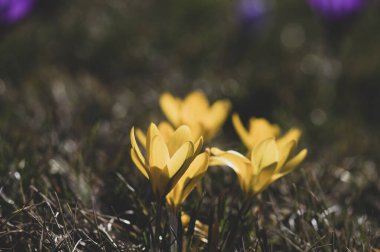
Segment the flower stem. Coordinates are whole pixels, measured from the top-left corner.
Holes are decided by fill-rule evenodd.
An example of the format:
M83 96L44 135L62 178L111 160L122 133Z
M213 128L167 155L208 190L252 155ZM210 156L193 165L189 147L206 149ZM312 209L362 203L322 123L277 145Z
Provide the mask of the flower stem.
M161 227L162 208L163 204L163 200L161 199L157 201L156 217L155 226L155 231L153 243L153 251L160 251L161 245L161 243L160 236L162 232Z
M182 250L183 244L182 246L183 240L183 229L181 217L181 211L178 211L177 216L177 248L178 252L181 252Z

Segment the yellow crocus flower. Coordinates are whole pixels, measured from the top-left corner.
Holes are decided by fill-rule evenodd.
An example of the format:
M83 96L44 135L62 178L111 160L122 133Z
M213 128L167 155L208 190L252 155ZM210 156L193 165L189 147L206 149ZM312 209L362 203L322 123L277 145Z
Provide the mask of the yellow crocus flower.
M249 121L249 125L248 129L245 128L238 115L238 114L234 113L232 117L232 121L236 131L242 141L246 147L250 150L254 148L258 144L264 140L271 138L276 138L277 142L281 145L285 144L292 140L298 141L301 135L301 131L297 128L292 128L283 136L279 137L281 131L278 125L272 124L263 118L256 118L252 117Z
M175 130L171 124L166 121L162 121L164 122L160 122L157 126L158 129L164 139L165 143L167 143L169 142L171 137L175 131ZM146 142L146 136L144 132L141 129L137 128L135 130L136 137L140 144L142 144L145 149L146 145L145 147ZM192 130L191 131L191 139L194 143L195 142L199 139L200 135Z
M188 169L192 164L201 151L203 144L203 139L201 136L196 142L192 141L191 132L190 128L185 125L181 126L173 132L168 141L165 141L165 139L155 124L151 123L148 129L143 147L145 148L146 156L143 155L137 142L134 127L131 131L130 136L132 146L131 151L131 157L136 166L145 177L150 180L154 194L161 200L167 193L171 191Z
M276 180L291 172L303 161L307 154L307 150L305 148L289 160L289 157L296 145L296 140L292 140L284 144L276 142L274 138L269 138L262 141L252 148L250 159L234 151L223 151L213 147L210 152L214 155L210 159L210 165L224 165L228 166L234 170L238 177L239 183L243 191L250 196L259 193L265 189Z
M176 128L183 124L190 126L195 135L200 136L202 135L207 141L213 138L225 121L230 110L231 104L228 100L221 100L217 101L210 106L209 102L203 93L199 91L194 91L186 96L184 100L174 96L167 92L161 95L160 100L160 104L161 108L168 119Z
M209 155L210 157L209 151L207 151L198 155L190 165L178 182L171 191L167 194L166 199L172 211L176 213L184 201L194 189L207 170L209 161Z

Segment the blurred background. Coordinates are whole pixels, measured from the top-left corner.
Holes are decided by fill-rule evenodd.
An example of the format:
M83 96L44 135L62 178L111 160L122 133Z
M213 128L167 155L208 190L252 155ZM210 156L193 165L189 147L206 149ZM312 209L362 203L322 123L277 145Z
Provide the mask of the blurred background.
M61 177L68 177L68 185L77 197L111 213L107 203L123 210L116 188L108 188L114 182L114 172L130 173L128 133L133 124L145 129L150 121L158 122L164 118L158 106L159 95L166 90L181 97L196 89L203 90L211 100L227 98L232 101L234 111L239 113L246 123L250 116L265 117L278 124L285 130L297 125L304 132L301 144L309 149L310 153L303 173L313 172L332 202L341 202L341 206L353 206L353 212L373 216L380 214L379 196L380 122L380 1L358 0L337 1L332 5L328 1L272 0L164 0L160 1L112 0L24 0L14 1L0 0L0 119L1 173L4 197L11 194L15 181L23 177L24 187L33 184L59 189L66 194ZM241 148L229 118L221 134L213 143L224 148ZM301 177L292 181L303 181ZM110 190L114 197L108 197Z

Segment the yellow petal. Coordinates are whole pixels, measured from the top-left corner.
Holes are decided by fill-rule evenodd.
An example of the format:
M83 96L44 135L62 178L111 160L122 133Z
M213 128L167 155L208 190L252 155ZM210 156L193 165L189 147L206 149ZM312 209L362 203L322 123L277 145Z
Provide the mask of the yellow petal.
M136 127L136 132L135 132L137 139L144 148L146 148L146 140L147 140L146 136L141 129L137 128Z
M251 148L252 146L251 140L250 136L248 132L242 123L237 113L234 113L232 116L232 121L235 129L241 140L247 148Z
M209 152L204 152L196 157L185 172L173 189L169 192L167 196L167 200L173 211L177 211L179 207L193 190L203 176L206 171L207 171L209 158Z
M239 153L234 151L230 151L226 152L220 150L216 148L211 148L211 153L216 156L211 156L209 165L226 165L232 169L236 173L241 187L244 192L249 193L251 190L251 183L253 175L252 172L252 165L250 161L245 157Z
M173 212L175 213L177 212L180 205L181 204L182 188L179 188L181 187L177 185L166 195L166 199L168 204Z
M145 164L145 159L141 152L136 140L134 126L131 130L130 134L130 138L132 147L135 151L139 159L141 160L142 164L146 165Z
M179 184L183 187L183 191L182 196L185 199L191 192L195 187L206 172L208 168L209 161L210 155L208 152L204 152L196 157L189 167L185 173L183 177L184 179L181 178L178 183ZM187 179L188 177L188 180L184 180Z
M190 142L186 142L176 151L172 157L167 163L168 170L169 174L169 178L172 178L178 171L183 165L186 160L191 156L192 156L194 149L193 144Z
M149 127L148 128L146 138L146 147L147 157L151 156L150 155L151 145L153 139L156 135L160 135L160 133L157 127L154 123L151 123Z
M203 137L201 137L195 142L194 147L194 155L198 155L201 151L203 146Z
M144 176L149 179L149 177L147 171L148 171L144 164L142 162L135 150L135 149L132 148L131 151L130 150L132 160L137 167Z
M289 142L293 140L295 140L297 144L300 138L302 133L300 129L296 128L291 128L286 134L278 139L277 138L277 142L280 146L283 145L284 145Z
M303 149L303 150L298 153L298 154L285 164L285 165L279 172L286 174L292 171L293 170L306 158L307 154L307 149Z
M167 191L167 187L169 183L168 172L166 167L162 168L163 169L160 168L155 166L151 166L150 169L150 179L153 191L155 195L161 198L161 197L165 196Z
M182 204L194 189L199 182L202 178L203 177L203 173L199 175L198 175L191 179L187 179L182 186L183 186L183 191L182 189L180 200L179 198L179 203Z
M252 147L256 146L257 145L264 140L269 138L276 137L280 134L280 129L277 125L269 123L266 119L260 118L251 118L249 124L249 133Z
M181 102L181 101L174 97L169 93L165 92L167 93L162 94L159 101L160 105L161 108L168 119L171 123L177 127L181 124L180 112Z
M212 155L219 155L224 153L226 152L216 147L211 147L213 148L209 149Z
M287 144L279 145L277 143L279 154L279 159L278 164L276 170L276 172L279 172L282 168L286 161L288 160L289 156L292 152L296 145L296 141L294 140L292 140L286 143Z
M203 93L199 91L194 91L187 96L183 102L181 114L182 118L182 122L186 124L192 124L192 123L201 121L204 115L207 111L209 107L209 104L207 99Z
M168 144L168 148L170 156L171 156L186 142L188 142L192 140L190 128L186 125L182 125L175 131L169 140Z
M210 166L213 165L224 165L228 166L234 170L237 174L242 174L243 177L247 175L247 169L250 165L250 161L245 157L239 153L234 151L222 151L216 148L212 148L211 151L215 156L210 157Z
M186 171L183 176L184 177L192 178L198 175L202 174L206 172L208 167L210 154L208 152L204 152L200 154L199 154L192 162L189 167Z
M164 121L159 123L158 128L159 131L163 137L166 143L168 143L171 137L174 133L174 129L168 122Z
M161 169L163 169L166 165L170 159L169 152L167 147L163 139L160 135L155 135L152 140L150 146L148 160L149 158L149 163L150 167L155 166Z
M272 177L274 173L274 171L277 165L277 163L272 163L272 164L261 169L260 172L253 182L253 189L255 193L258 193L262 191L268 186L269 186L272 181Z
M210 139L214 136L225 121L229 112L231 105L231 103L227 100L223 100L219 101L216 101L211 107L206 114L203 119L203 123L207 132L207 136L209 140Z
M261 169L267 167L271 166L273 163L277 163L279 159L279 155L276 143L273 137L269 139L265 140L260 143L256 146L254 148L252 151L251 156L251 161L253 165L254 170L253 171L255 175L259 174Z
M195 122L187 125L191 128L192 141L194 142L197 141L200 137L204 137L205 132L206 134L204 126L199 122Z

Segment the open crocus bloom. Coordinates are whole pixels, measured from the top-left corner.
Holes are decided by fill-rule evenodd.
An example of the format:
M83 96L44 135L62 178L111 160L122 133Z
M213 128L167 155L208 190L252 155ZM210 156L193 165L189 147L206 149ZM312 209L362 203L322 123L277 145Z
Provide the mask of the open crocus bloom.
M236 131L242 141L247 148L251 150L258 144L264 140L271 138L276 138L277 142L281 145L283 145L288 142L292 140L298 141L301 135L301 131L296 128L292 128L283 136L279 137L281 131L278 125L272 124L265 119L261 118L256 118L252 117L249 121L249 125L248 129L245 128L238 115L238 114L234 113L232 117L232 121Z
M303 161L307 154L307 149L303 150L293 157L289 159L290 156L296 145L296 141L292 140L286 143L279 144L274 138L269 138L259 143L252 149L250 159L249 159L237 152L233 151L223 151L213 147L210 152L214 155L210 159L210 165L224 165L228 166L234 170L238 177L239 182L242 189L249 196L259 193L265 189L276 180L284 176L292 171Z
M203 140L201 136L196 142L192 142L191 132L189 127L185 125L181 126L177 130L173 132L168 141L164 141L166 140L153 122L148 129L145 142L143 146L147 155L144 156L136 140L135 131L133 127L130 136L132 145L131 152L132 160L143 175L150 180L154 194L161 200L168 192L170 192L189 168L194 169L201 169L192 162L198 161L197 157L202 149L203 144Z
M195 134L202 135L206 140L210 140L218 131L227 118L231 105L228 100L219 100L210 106L208 100L202 92L195 91L186 96L184 100L173 96L169 93L162 94L160 98L160 105L164 113L168 119L175 127L179 127L180 125L185 124L189 126Z

